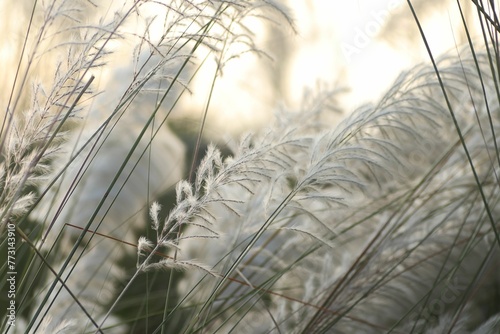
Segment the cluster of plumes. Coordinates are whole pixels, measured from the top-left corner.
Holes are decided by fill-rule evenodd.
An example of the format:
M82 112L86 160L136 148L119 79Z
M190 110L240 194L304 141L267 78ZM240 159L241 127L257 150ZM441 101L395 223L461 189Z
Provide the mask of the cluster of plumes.
M41 226L28 236L31 246L42 252L48 263L39 266L34 259L30 274L48 265L52 268L43 282L34 277L19 277L18 291L28 290L32 304L25 297L17 303L19 317L14 331L71 332L116 325L111 331L126 331L127 324L112 320L107 308L113 301L115 281L124 277L118 261L128 250L120 243L131 239L131 230L144 227L144 211L154 197L165 191L182 177L184 146L170 131L165 123L177 100L204 59L211 56L217 59L219 71L225 63L243 52L254 51L255 47L243 19L260 13L263 7L272 7L277 15L284 15L284 10L272 1L92 1L47 0L35 2L8 2L1 7L19 16L17 22L5 20L2 44L10 52L0 54L6 75L2 93L2 108L5 112L0 133L0 227L12 220L22 231L28 220L36 220ZM40 202L29 191L34 184L40 192ZM125 57L127 65L123 67L119 59ZM19 62L17 72L11 69Z
M335 127L329 121L336 94L321 94L308 101L298 113L281 113L275 126L261 134L245 136L227 159L211 145L193 183L181 182L177 185L177 205L163 222L159 218L160 207L155 203L150 210L156 239L139 239L137 272L165 267L185 270L185 278L177 284L182 300L164 320L183 324L185 330L255 332L402 332L491 332L499 321L498 224L498 152L496 140L499 109L496 69L491 69L488 54L477 54L477 60L466 52L461 60L450 56L437 64L451 105L447 104L433 68L422 66L402 75L379 104L359 109ZM0 227L9 219L21 226L35 199L28 187L36 183L44 197L31 216L40 223L42 233L28 236L59 274L57 281L50 272L37 288L26 324L19 319L16 331L75 332L117 325L108 331L126 331L126 324L110 316L115 280L123 277L117 262L127 250L117 241L108 239L130 240L130 226L141 226L144 207L181 176L183 147L163 124L190 74L184 70L207 55L196 48L216 55L219 68L242 52L255 49L243 20L264 5L283 15L285 11L272 1L170 1L163 5L155 1L137 1L101 3L101 12L92 1L41 0L30 25L30 6L19 20L32 28L26 53L13 53L21 63L16 85L12 74L10 90L2 90L5 114L0 136ZM133 70L108 66L109 52L122 46L135 58ZM88 99L102 87L86 86L90 79L89 71L100 72L112 75L98 99ZM159 22L145 14L150 6L164 10L163 34L151 38L149 28ZM144 29L142 35L127 25L136 17ZM19 277L19 290L35 281L32 277ZM25 313L28 298L18 302L19 314ZM67 121L76 115L87 120L68 125ZM460 141L450 108L464 137ZM106 12L110 15L99 18L89 14ZM61 234L66 246L55 240ZM66 288L60 288L60 280L66 280ZM245 48L226 48L235 43Z
M77 5L71 7L63 3L56 7L46 8L42 15L38 12L34 13L29 37L24 40L10 40L27 34L29 20L21 14L15 24L26 23L15 27L6 27L8 32L2 39L2 73L5 73L0 105L2 118L0 133L0 187L1 197L0 202L1 226L5 225L6 221L20 218L28 211L34 200L34 194L28 191L29 187L39 184L47 170L47 163L60 146L63 133L61 124L75 116L85 99L92 93L91 88L86 86L89 78L85 76L86 71L99 66L102 54L96 53L96 42L103 37L103 33L83 30L79 39L70 47L63 47L68 60L60 58L52 60L48 65L47 60L53 55L56 41L61 41L70 34L66 30L56 37L52 35L54 26L63 24L73 28L80 17L82 8ZM3 11L13 10L12 3L6 3L1 5ZM3 19L4 26L12 22Z
M297 113L280 114L275 125L261 134L244 137L228 159L223 159L217 150L211 147L200 167L194 185L179 183L177 205L168 218L156 243L171 250L170 259L157 264L166 268L194 260L203 265L204 270L188 270L178 286L182 298L178 306L188 310L167 316L173 323L180 313L187 331L203 328L209 332L268 333L328 332L335 333L422 333L488 333L499 326L500 254L498 191L498 152L495 134L499 131L499 105L494 72L486 52L472 55L470 51L461 51L460 56L450 55L438 62L441 85L432 66L419 66L401 76L378 104L360 108L335 127L327 121L331 114L332 96L323 93ZM156 229L160 231L156 206L152 211ZM144 261L142 269L152 264Z

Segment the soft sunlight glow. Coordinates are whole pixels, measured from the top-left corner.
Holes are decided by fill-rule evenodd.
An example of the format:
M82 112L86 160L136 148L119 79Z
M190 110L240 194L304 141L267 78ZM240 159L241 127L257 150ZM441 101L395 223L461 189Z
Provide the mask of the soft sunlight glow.
M305 90L320 84L349 89L338 98L342 108L348 113L364 103L374 102L392 83L400 72L419 62L428 61L428 56L419 37L412 46L387 42L382 34L385 26L392 16L410 12L405 1L397 0L358 1L354 2L321 0L288 2L297 24L297 35L287 28L276 38L261 25L250 25L259 42L269 42L262 47L274 57L273 62L251 55L239 58L225 68L223 77L218 79L216 84L219 90L212 98L211 104L215 117L210 118L212 127L238 133L246 129L264 125L272 118L273 110L282 103L293 109L298 108ZM457 22L456 15L443 11L425 19L424 26L430 44L436 55L453 48L451 34L451 21ZM207 100L206 95L200 95L196 88L197 93L190 97L187 109L200 114ZM206 87L207 77L214 73L212 68L196 80ZM273 79L281 83L278 92L273 92ZM418 34L416 24L412 21L408 24L415 30L410 33ZM272 38L283 39L279 44ZM279 50L284 44L287 49ZM449 15L456 17L450 20ZM272 78L281 75L278 79Z

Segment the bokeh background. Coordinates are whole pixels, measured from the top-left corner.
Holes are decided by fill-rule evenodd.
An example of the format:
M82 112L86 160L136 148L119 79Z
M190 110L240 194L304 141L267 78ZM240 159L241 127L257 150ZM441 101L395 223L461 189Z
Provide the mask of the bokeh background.
M258 22L251 24L258 46L268 54L270 58L248 53L225 66L222 77L217 80L217 88L211 102L212 108L207 131L216 137L221 133L235 133L263 126L272 119L274 110L283 106L291 110L298 109L306 93L316 90L318 86L336 88L343 91L338 96L339 108L348 113L363 104L376 102L402 71L429 59L428 55L414 19L405 0L369 0L347 1L311 0L291 1L286 2L294 22L293 27L282 22L280 27L273 23L265 24ZM432 1L421 0L412 2L423 25L424 31L434 56L447 52L466 42L459 11L454 2L446 0ZM195 83L194 94L183 100L182 110L190 110L193 114L200 113L207 98L202 92L206 87L207 77L213 75L215 65L206 67ZM466 2L463 8L469 20L474 20L474 15Z

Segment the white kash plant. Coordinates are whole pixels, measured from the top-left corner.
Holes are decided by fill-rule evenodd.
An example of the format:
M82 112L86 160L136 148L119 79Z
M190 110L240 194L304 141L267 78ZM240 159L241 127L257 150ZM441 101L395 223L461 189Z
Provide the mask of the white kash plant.
M245 19L250 16L259 17L266 8L276 16L287 17L284 8L271 1L104 1L97 3L90 1L45 0L41 1L2 4L2 10L19 13L19 22L5 21L6 35L1 42L12 54L1 53L8 88L2 91L3 122L0 134L0 231L4 231L7 223L14 225L19 236L28 243L32 252L23 260L23 276L19 277L18 318L17 326L3 320L2 326L6 331L27 332L72 332L87 331L126 332L129 324L112 315L117 283L126 279L120 260L131 252L126 243L134 240L134 230L144 229L145 210L152 201L173 186L184 173L184 145L169 129L165 123L177 101L200 66L210 57L215 57L218 77L227 62L243 53L257 51ZM25 227L31 221L39 223L34 229ZM20 65L13 71L9 66L16 62ZM10 40L12 35L20 40Z
M0 23L6 33L1 37L0 66L6 83L0 94L3 120L0 130L0 250L7 249L7 235L16 234L16 325L6 316L0 326L5 333L138 333L146 331L192 333L496 333L500 327L499 149L500 88L496 43L472 43L443 57L433 65L423 64L403 73L377 103L354 110L338 124L337 91L321 90L306 97L299 111L279 111L270 127L228 142L231 154L211 143L187 181L178 181L187 174L184 159L188 148L169 128L169 118L183 92L191 93L191 81L205 61L214 60L215 72L209 95L229 62L257 49L251 21L292 22L281 1L266 0L222 1L100 1L38 0L1 3L0 10L19 14L18 25L7 19ZM483 36L495 35L496 26L490 9L473 4L491 32ZM170 203L161 197L175 187L176 202ZM415 1L416 8L430 8L430 1ZM134 291L139 283L145 283L145 290ZM11 270L5 263L0 271L5 274Z
M184 182L178 188L178 203L167 220L169 226L185 222L186 226L175 240L175 253L185 261L192 259L202 263L217 274L207 275L204 271L188 270L179 284L181 299L179 307L188 308L191 316L183 328L189 331L203 328L212 332L267 333L330 332L334 333L437 332L450 329L457 333L494 323L488 317L497 305L490 291L499 284L498 263L498 185L495 146L499 107L486 53L478 53L475 60L467 50L459 58L448 56L437 62L449 105L431 66L420 66L402 75L378 104L360 108L333 129L327 121L328 111L324 104L289 115L261 135L245 137L231 158L224 159L211 147L199 169L192 191ZM450 107L463 132L464 142L460 141L450 113ZM486 202L481 197L470 164L478 175ZM471 162L465 157L463 144L471 154Z

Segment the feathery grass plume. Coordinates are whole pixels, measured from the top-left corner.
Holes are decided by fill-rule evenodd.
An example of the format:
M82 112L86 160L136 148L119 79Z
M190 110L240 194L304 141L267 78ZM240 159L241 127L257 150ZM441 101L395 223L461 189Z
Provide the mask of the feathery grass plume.
M70 30L78 25L77 18L81 11L79 1L70 6L67 1L59 1L56 6L48 6L41 18L34 3L25 9L34 11L30 22L22 28L29 30L21 34L26 36L24 40L14 41L8 39L18 35L13 31L2 40L5 50L13 51L14 59L1 63L5 66L17 66L16 70L4 69L6 85L2 92L2 125L0 130L1 174L2 195L0 199L1 217L1 228L3 232L7 220L20 216L26 212L33 200L33 194L28 189L39 182L41 177L47 170L47 161L57 149L60 144L61 128L67 119L72 118L82 105L82 94L88 95L93 91L89 88L90 76L85 76L86 71L99 65L100 54L95 53L95 43L102 37L102 33L82 30L82 43L61 48L64 55L74 55L65 62L62 57L45 65L57 45L53 45L53 41L59 38L51 35L51 26L66 25ZM3 10L10 10L11 3L2 4ZM19 43L18 50L11 44ZM75 20L68 19L74 13ZM13 55L4 53L4 58ZM49 78L43 81L39 76ZM23 21L22 11L19 19Z
M498 332L500 329L500 315L496 314L498 315L496 315L492 317L472 333L474 334L484 334Z
M334 127L331 120L336 112L336 91L325 90L307 99L299 112L280 112L271 128L243 136L227 158L211 144L195 175L176 184L177 203L171 210L157 198L183 176L184 147L165 124L179 97L205 60L214 56L217 70L209 87L209 99L226 63L246 52L257 51L246 18L274 19L275 12L288 19L287 11L274 1L143 1L105 2L46 0L26 6L20 19L28 28L25 49L21 41L14 53L20 69L9 79L0 138L0 224L14 226L24 241L17 249L16 305L19 319L15 327L2 319L3 332L137 332L348 333L495 332L499 322L500 257L498 171L500 161L497 145L499 98L494 16L476 4L486 41L440 58L435 69L424 64L402 74L379 103L359 108ZM138 240L136 269L126 263L135 229L143 229L147 206L152 229ZM150 296L150 286L159 271L167 271L160 295ZM116 312L123 302L142 310L122 318ZM146 290L129 297L137 282L145 277ZM152 300L161 299L161 310L149 310ZM146 329L138 328L138 321L146 321ZM123 67L119 57L134 65ZM203 120L197 146L203 133ZM13 2L1 6L11 9Z
M247 17L260 17L263 8L272 8L276 14L287 17L284 8L271 1L130 1L94 3L90 1L45 0L23 7L21 18L28 28L25 46L22 41L12 45L14 60L21 64L11 84L12 94L8 96L1 137L2 225L13 219L20 222L19 232L30 246L19 279L19 317L26 316L26 321L20 320L17 327L2 322L3 329L18 331L88 331L127 332L127 324L110 314L116 305L108 306L112 302L117 280L124 280L121 258L128 253L122 243L131 240L132 230L143 227L143 210L157 196L168 189L183 173L183 145L164 125L178 99L195 73L208 57L216 58L218 78L226 63L243 53L257 51L245 22ZM41 196L33 211L34 195L27 193L27 185L37 185ZM27 84L33 84L32 108L25 108ZM91 72L99 78L92 92L86 84ZM192 261L184 263L179 260L169 265L204 267ZM129 66L121 67L117 59L128 53ZM175 246L162 236L159 240L162 247ZM78 120L61 128L61 124L78 114ZM30 220L41 223L31 232ZM266 18L273 20L273 15L264 14ZM15 5L10 3L4 6L12 9ZM127 292L127 285L119 294Z
M2 66L12 66L6 72L2 95L2 124L0 132L0 189L0 215L2 242L2 251L6 251L7 236L14 230L4 234L6 222L13 226L18 237L16 247L15 258L18 263L27 264L33 259L34 253L28 254L27 244L34 248L33 242L27 239L35 236L29 232L32 228L26 219L35 199L34 187L42 184L51 168L49 161L62 146L65 131L71 127L66 123L86 107L86 101L92 94L91 85L93 78L88 72L101 66L102 57L106 54L101 47L101 42L111 36L108 27L90 27L82 24L81 20L86 16L81 14L87 9L88 2L81 1L21 2L17 6L12 2L2 3L2 10L11 10L19 16L19 23L27 23L15 27L23 31L11 30L6 31L1 43L10 53L3 54L4 58L12 57L10 61L2 62ZM22 300L34 292L22 284L27 280L25 268L19 266L14 270L5 263L2 267L3 278L7 272L16 273L16 315L20 318L23 311ZM23 331L10 322L8 316L2 316L2 328L6 330ZM22 238L27 243L21 244ZM20 40L9 40L13 37ZM4 292L5 284L1 284ZM79 34L72 36L78 30Z
M87 15L95 5L87 1L41 1L29 3L21 2L14 12L19 13L19 21L27 23L17 27L28 30L20 32L24 39L10 42L15 44L12 49L13 60L7 64L18 63L17 71L5 71L9 73L15 73L9 88L5 87L10 94L2 102L4 114L2 125L1 147L2 155L2 221L15 221L17 232L33 247L33 242L25 238L36 238L35 233L30 234L27 230L30 226L25 219L33 203L33 193L26 194L30 187L47 184L47 172L53 169L53 161L49 164L48 159L53 160L64 144L62 139L67 136L61 131L70 129L75 125L67 125L67 121L76 115L80 116L88 106L92 91L89 86L93 79L89 71L98 71L107 52L104 48L105 44L114 38L114 22L91 25L84 21L93 15ZM18 317L27 312L29 306L27 302L37 288L31 288L37 280L33 277L25 276L27 267L20 267L16 288ZM24 265L37 266L33 253L27 254L26 249L18 248L17 255ZM46 331L57 330L68 331L70 326L48 325L45 317L40 317ZM2 317L2 327L16 331L22 331L27 328L16 327L4 320L8 317ZM19 36L12 30L12 35L6 32L7 38ZM14 3L6 3L3 8L15 7ZM8 270L4 265L2 272ZM3 41L8 47L9 41ZM37 319L33 316L29 321Z
M438 61L442 86L431 67L423 65L403 74L377 105L364 107L349 115L334 130L321 120L326 110L304 110L259 135L244 137L232 157L223 160L216 149L210 147L191 188L183 182L178 186L177 205L165 222L165 226L185 226L170 255L184 261L195 260L211 268L216 275L207 275L202 271L188 270L178 287L183 297L166 319L173 319L181 312L186 320L183 330L189 332L198 330L253 333L272 332L354 332L359 333L424 331L436 326L452 328L458 323L469 330L478 326L498 310L499 305L489 291L500 282L495 267L499 260L497 226L498 182L494 143L499 106L488 55L484 52L474 54L462 49L459 57L449 55ZM453 109L480 180L493 220L488 215L450 116L449 107ZM492 128L485 127L489 118L493 117ZM446 89L449 105L440 91ZM156 242L168 239L164 233Z

